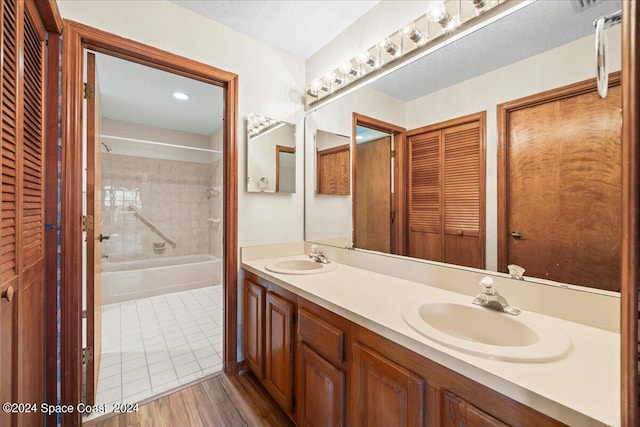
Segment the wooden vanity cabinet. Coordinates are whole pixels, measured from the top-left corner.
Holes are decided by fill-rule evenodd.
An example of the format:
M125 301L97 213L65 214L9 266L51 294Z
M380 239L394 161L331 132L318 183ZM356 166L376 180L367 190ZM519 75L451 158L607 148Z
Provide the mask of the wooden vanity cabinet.
M244 344L246 365L259 379L271 395L297 425L312 427L337 426L424 426L437 427L560 426L565 425L400 345L247 271L244 283Z
M260 380L264 379L264 326L265 300L266 288L249 280L244 280L244 356L245 362L248 367Z
M507 425L488 414L484 412L450 392L444 392L444 404L442 409L441 426L475 427L507 427Z
M425 425L425 383L424 379L402 366L386 358L368 347L355 343L353 349L352 390L353 400L352 411L353 425L362 426L377 426L384 427L399 426L416 427Z
M298 352L297 379L298 425L313 427L350 425L347 421L347 372L349 367L345 342L348 338L349 321L337 315L300 298L298 312Z
M280 406L293 418L294 412L294 371L295 327L295 306L296 296L287 292L279 287L252 274L247 273L247 277L244 281L244 342L245 362L247 366L263 384L267 390Z

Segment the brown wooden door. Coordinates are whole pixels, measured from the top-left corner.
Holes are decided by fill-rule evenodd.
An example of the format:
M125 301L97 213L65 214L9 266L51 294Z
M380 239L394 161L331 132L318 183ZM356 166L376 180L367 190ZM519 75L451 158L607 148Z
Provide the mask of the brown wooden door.
M440 427L447 427L452 426L461 427L506 427L507 425L455 395L449 392L444 392L444 399L443 409L440 421Z
M317 152L317 194L342 195L350 195L350 145L347 144L323 150Z
M269 292L266 297L265 360L266 365L265 374L266 387L277 402L289 413L293 413L293 377L294 367L293 363L294 357L294 330L293 325L294 305L290 302L273 293Z
M2 158L2 193L0 201L2 214L0 264L0 287L2 295L0 302L0 396L3 402L33 402L38 405L44 401L45 366L44 339L44 146L45 137L44 116L45 55L46 51L44 26L32 1L2 0L2 108L1 140ZM38 409L30 413L12 414L0 411L0 426L41 426L44 418Z
M386 253L391 253L391 137L387 137L356 145L356 181L354 239L354 243L357 248L380 251Z
M485 113L483 112L413 130L409 139L409 194L408 205L409 219L408 242L409 256L478 268L485 268L485 158L484 133Z
M345 425L345 374L323 358L305 344L300 344L299 348L300 378L300 388L299 393L300 399L298 419L298 425L313 427L339 427Z
M414 373L368 348L359 344L354 344L353 351L352 386L353 403L352 408L352 418L358 426L376 427L411 426L423 426L425 418L425 381Z
M621 178L621 89L617 86L610 88L606 99L600 99L594 90L548 102L541 102L510 112L507 121L507 134L505 188L506 223L500 231L502 239L506 239L506 252L499 261L502 271L509 264L518 264L526 269L526 275L562 282L618 291L620 287L621 239L621 209L622 201Z
M439 130L411 136L409 140L409 162L408 221L408 256L437 261L443 261L442 244L441 191L440 156L441 134Z
M248 366L259 379L264 379L264 322L265 300L265 288L248 280L244 280L244 351L245 361Z
M484 215L484 193L483 188L484 178L483 162L484 147L482 143L480 121L474 121L469 123L448 127L442 130L443 156L443 207L444 261L448 263L478 268L484 268L484 235L482 226Z
M96 394L101 352L101 324L102 305L101 298L102 294L101 283L101 214L102 196L100 170L101 144L100 129L101 118L100 111L100 94L96 70L95 54L87 53L87 82L90 94L87 99L87 216L92 219L92 225L87 227L87 256L86 261L87 281L86 285L87 293L86 297L87 305L87 347L89 351L87 356L86 383L86 394L87 404L94 405Z

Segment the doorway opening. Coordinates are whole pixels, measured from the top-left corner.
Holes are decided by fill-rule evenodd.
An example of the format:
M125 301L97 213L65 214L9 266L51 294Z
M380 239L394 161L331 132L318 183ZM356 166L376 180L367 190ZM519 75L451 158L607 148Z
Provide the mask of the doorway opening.
M202 377L222 370L223 350L222 258L224 249L220 224L223 207L223 88L97 52L86 51L85 64L87 87L85 91L86 117L86 228L84 309L86 313L84 355L85 401L91 405L134 403Z
M406 247L404 227L405 220L406 193L405 152L406 130L399 126L359 114L354 113L352 124L352 185L353 189L352 204L353 227L352 232L353 247L403 255Z
M85 334L101 340L91 348L83 339L83 315L86 315L86 329L95 331L99 321L105 333L112 330L100 316L104 302L133 305L136 309L129 313L120 305L119 331L138 332L137 337L129 338L128 355L120 354L120 389L123 401L142 400L144 390L155 394L150 362L159 362L152 353L161 343L164 361L173 367L162 374L175 377L161 382L180 384L223 368L226 373L237 373L237 157L236 139L237 117L237 75L86 26L68 21L65 25L63 116L63 185L65 192L62 208L62 278L61 309L62 402L86 402L88 395L83 396L83 371L100 381L100 356L110 344L123 350L123 336L102 340L103 334ZM180 114L172 112L164 116L157 128L140 133L140 128L154 125L138 121L146 114L135 98L119 107L124 116L90 121L83 96L85 81L85 50L148 68L156 72L216 90L219 109L212 104L200 108L212 121L219 120L212 133L175 129L169 123ZM152 278L153 286L130 289L131 275L145 276L151 270L161 271L160 277L185 276L184 272L168 273L164 266L138 265L143 261L150 262L153 258L179 260L178 266L201 264L207 286L218 285L218 295L187 295L183 293L203 291L196 279L183 283L163 284ZM124 288L117 284L109 287L102 266L116 262L138 264L132 271L121 267L115 273L129 277ZM125 362L146 363L129 371L144 378L135 387L125 387ZM81 414L76 412L62 416L63 425L81 425ZM183 354L172 354L168 344L170 340L181 341ZM83 180L84 157L94 164ZM185 132L209 136L201 145L193 141L199 139ZM187 87L185 91L193 96L207 89ZM182 181L179 185L167 180L175 171ZM154 328L147 320L152 312L160 322ZM208 338L208 328L220 330L216 338ZM77 219L88 213L93 209L93 218L85 217L84 226ZM216 268L216 250L219 255L218 278L211 274ZM174 135L181 132L179 141L167 140L166 134ZM207 232L201 232L197 223L203 217ZM91 278L99 280L102 290L88 283ZM218 315L208 303L217 303L221 310ZM145 101L156 105L161 103L150 95ZM93 367L83 367L83 356L86 361L93 360ZM168 301L168 294L179 297L179 302ZM199 341L208 348L197 354ZM97 315L89 326L91 308ZM163 298L165 302L156 306L154 298ZM134 296L136 302L117 300ZM140 297L149 299L138 308ZM152 86L163 86L150 78ZM83 152L83 147L92 148L93 152ZM111 95L103 90L103 100ZM177 213L172 215L173 206L178 206ZM204 242L194 237L205 235ZM99 108L94 117L102 117ZM162 387L158 379L156 392ZM189 217L195 211L198 218ZM86 290L81 289L86 278ZM200 306L192 309L191 302ZM162 216L169 212L168 220Z

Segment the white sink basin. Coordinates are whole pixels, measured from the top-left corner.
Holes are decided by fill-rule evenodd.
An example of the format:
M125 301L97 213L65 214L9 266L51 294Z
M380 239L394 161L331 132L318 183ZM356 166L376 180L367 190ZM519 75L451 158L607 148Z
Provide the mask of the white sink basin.
M274 272L284 274L315 274L328 272L334 270L338 266L334 263L324 264L308 259L294 259L290 260L284 260L278 261L265 265L265 269Z
M444 302L433 302L429 303L411 303L405 306L402 313L405 322L418 332L435 341L453 348L475 355L498 360L526 362L545 362L559 359L565 356L570 349L570 340L559 331L539 322L524 321L518 317L481 307Z

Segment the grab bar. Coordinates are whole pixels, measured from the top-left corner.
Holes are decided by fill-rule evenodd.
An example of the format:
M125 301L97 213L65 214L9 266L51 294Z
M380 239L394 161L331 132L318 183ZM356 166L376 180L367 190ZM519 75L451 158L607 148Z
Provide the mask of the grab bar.
M606 64L606 39L604 31L605 29L621 23L622 17L622 12L621 10L617 12L597 18L594 22L594 26L596 29L596 41L595 45L596 53L596 78L598 94L602 99L606 98L608 90L608 72Z
M177 245L175 241L169 237L163 232L148 218L137 208L133 205L129 205L128 209L134 212L135 216L139 218L146 226L154 232L161 238L167 242L174 250Z

